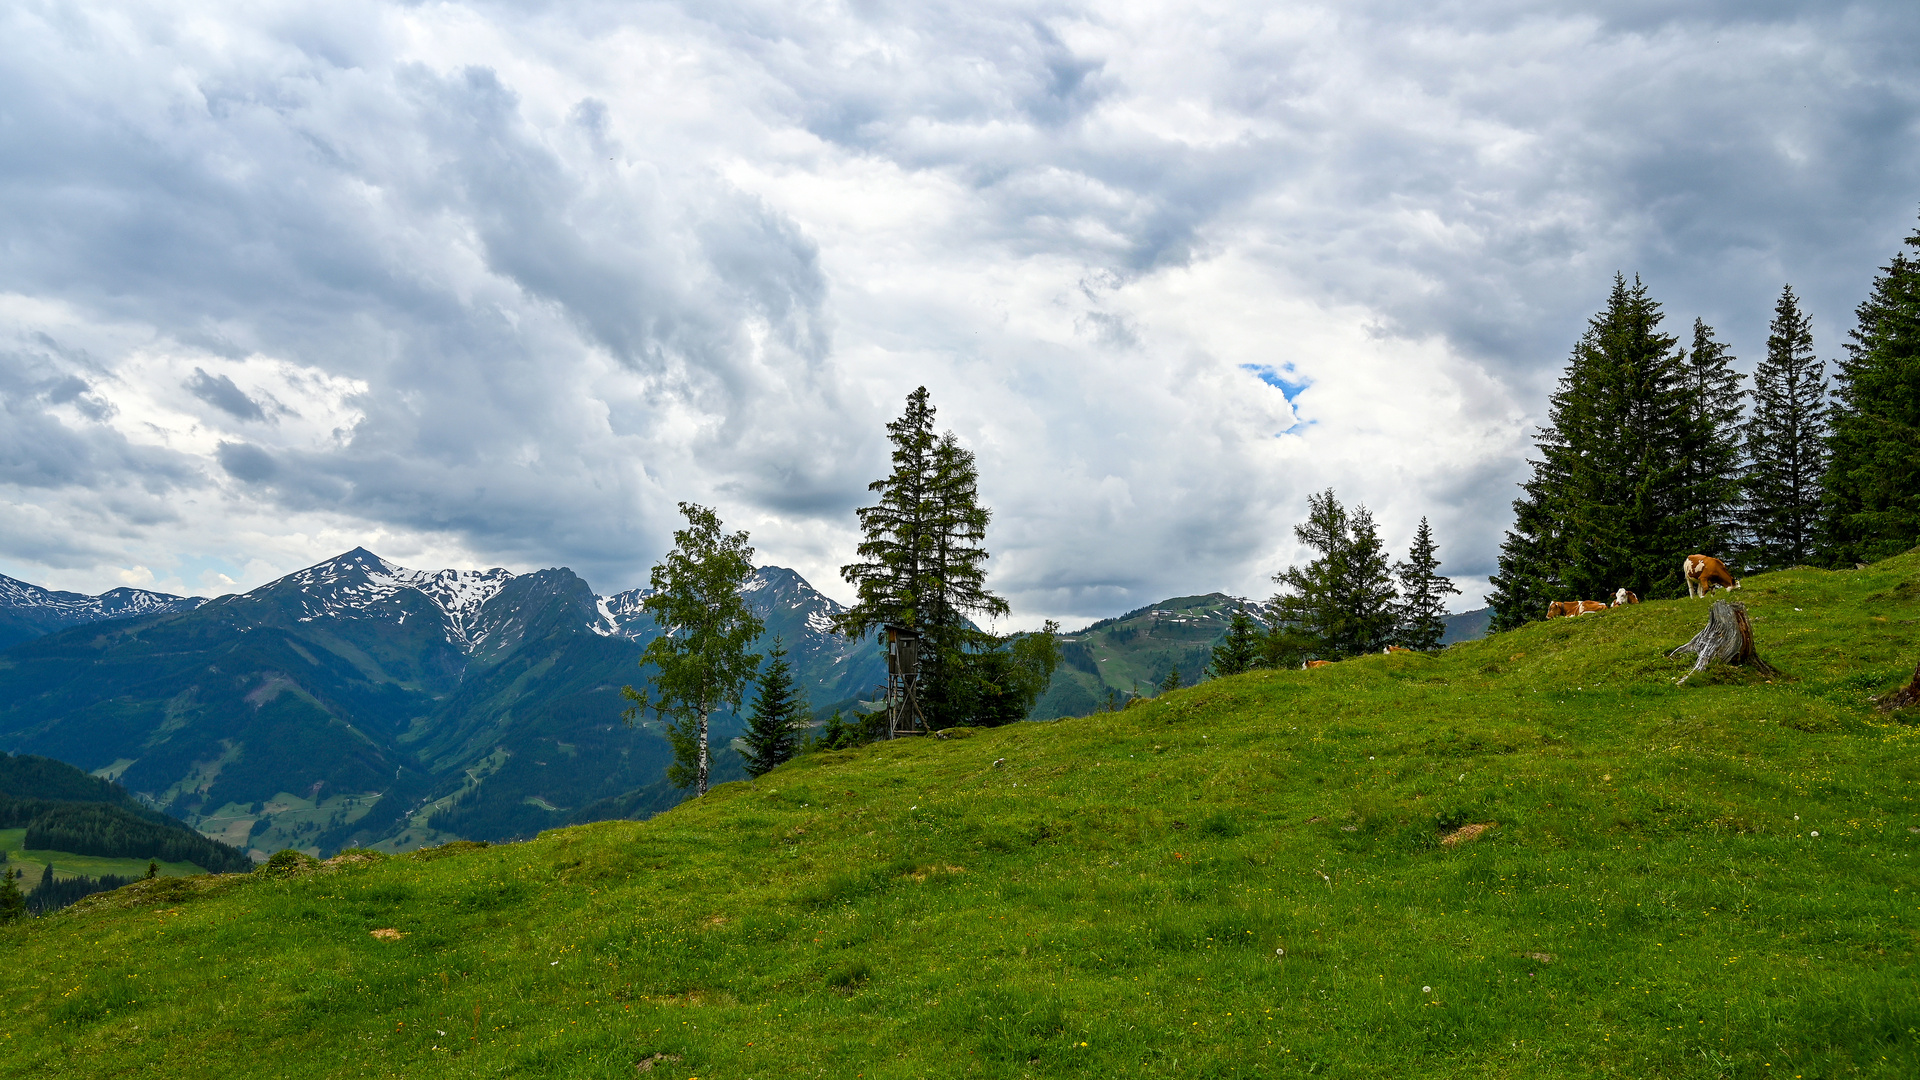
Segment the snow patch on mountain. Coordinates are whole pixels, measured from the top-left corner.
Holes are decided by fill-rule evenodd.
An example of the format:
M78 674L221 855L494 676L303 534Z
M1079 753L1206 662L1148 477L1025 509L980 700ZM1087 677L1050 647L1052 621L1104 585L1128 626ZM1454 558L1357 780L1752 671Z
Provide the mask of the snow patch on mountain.
M501 567L483 571L461 570L418 571L394 564L364 549L358 549L294 573L261 588L256 593L296 591L297 621L308 622L323 618L361 617L406 590L417 593L432 603L444 616L449 641L469 652L478 643L477 624L481 610L515 575Z

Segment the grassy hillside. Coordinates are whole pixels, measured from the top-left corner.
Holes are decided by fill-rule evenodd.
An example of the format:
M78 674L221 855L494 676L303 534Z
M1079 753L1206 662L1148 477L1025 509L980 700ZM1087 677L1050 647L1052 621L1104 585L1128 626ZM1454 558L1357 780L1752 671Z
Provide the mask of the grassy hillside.
M1868 697L1905 681L1920 650L1920 556L1851 573L1799 571L1752 579L1744 591L1763 654L1786 673L1772 682L1732 674L1674 686L1684 666L1661 655L1704 623L1706 603L1674 600L1531 627L1429 656L1372 656L1309 672L1262 672L1170 694L1121 712L817 755L642 823L583 825L521 844L341 859L310 875L164 879L86 901L68 913L0 932L5 1058L21 1075L482 1076L680 1077L1160 1076L1809 1077L1920 1075L1919 736L1872 714ZM1487 825L1475 840L1445 844L1464 825Z

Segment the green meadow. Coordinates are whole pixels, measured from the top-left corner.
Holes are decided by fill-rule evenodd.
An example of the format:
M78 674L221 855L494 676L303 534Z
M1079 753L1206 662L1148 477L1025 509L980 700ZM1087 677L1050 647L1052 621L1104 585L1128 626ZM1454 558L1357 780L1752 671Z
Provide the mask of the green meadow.
M26 828L0 830L0 850L6 853L8 861L0 866L22 872L21 889L29 890L38 883L46 865L53 864L56 880L66 880L73 877L99 878L103 876L144 877L151 860L80 855L65 852L23 849ZM172 876L205 874L205 869L191 862L158 861L159 873Z
M1795 571L1751 579L1741 591L1773 679L1723 669L1675 686L1687 664L1663 656L1706 622L1706 601L1668 601L1532 626L1436 655L1369 656L1312 671L1261 672L1184 689L1117 712L814 754L641 823L613 822L549 832L528 843L345 856L322 868L144 882L0 932L0 1057L16 1075L218 1077L1130 1077L1920 1077L1920 734L1872 710L1870 698L1906 681L1920 655L1920 554L1851 572Z

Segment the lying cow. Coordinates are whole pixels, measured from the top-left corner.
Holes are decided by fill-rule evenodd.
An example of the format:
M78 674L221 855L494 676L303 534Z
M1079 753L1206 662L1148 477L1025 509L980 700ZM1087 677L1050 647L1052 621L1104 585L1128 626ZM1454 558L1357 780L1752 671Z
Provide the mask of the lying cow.
M1326 666L1330 666L1333 661L1323 660L1310 660L1303 663L1302 670L1304 670Z
M1634 593L1624 587L1620 587L1616 592L1613 602L1610 606L1615 607L1641 603L1640 598Z
M1607 611L1607 604L1597 601L1580 600L1582 601L1556 601L1549 604L1546 618L1551 619L1561 617L1574 617L1590 613Z
M1396 645L1389 645L1382 649L1383 654L1402 653L1410 653L1415 651L1407 647Z
M1730 590L1741 587L1725 564L1717 558L1700 554L1686 556L1683 562L1682 567L1690 598L1706 597L1715 586Z

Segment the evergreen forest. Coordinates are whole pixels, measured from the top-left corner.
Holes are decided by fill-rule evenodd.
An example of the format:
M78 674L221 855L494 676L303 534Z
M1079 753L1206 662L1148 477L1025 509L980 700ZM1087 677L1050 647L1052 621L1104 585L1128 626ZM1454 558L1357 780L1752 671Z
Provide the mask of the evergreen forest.
M1763 355L1748 379L1714 329L1696 318L1686 339L1665 329L1665 314L1644 283L1617 275L1603 310L1591 318L1563 369L1503 543L1489 599L1497 631L1542 618L1550 601L1609 598L1623 587L1648 600L1686 595L1678 562L1692 553L1719 556L1738 576L1802 566L1849 569L1920 545L1920 246L1916 231L1873 280L1831 376L1817 353L1811 322L1790 284L1777 297Z

